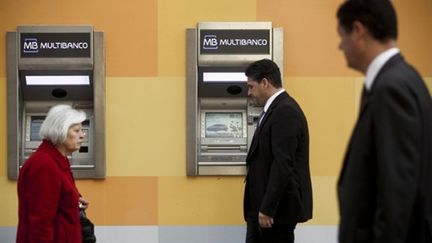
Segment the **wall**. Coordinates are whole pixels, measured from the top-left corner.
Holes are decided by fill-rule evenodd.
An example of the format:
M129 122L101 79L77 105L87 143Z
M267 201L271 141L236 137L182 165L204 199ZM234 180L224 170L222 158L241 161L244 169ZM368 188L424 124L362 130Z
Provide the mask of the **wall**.
M243 177L209 177L189 178L185 176L186 139L185 128L185 59L185 28L194 28L199 21L272 21L274 27L284 27L285 43L284 87L301 103L309 121L311 141L311 163L314 193L314 219L299 226L296 235L298 242L335 242L338 217L335 188L344 150L356 117L359 97L363 78L346 67L343 56L338 50L335 13L340 0L319 1L315 0L230 0L210 1L194 0L172 1L168 0L90 1L47 0L43 1L17 0L1 0L0 5L0 65L0 135L0 170L0 190L2 197L0 208L0 242L13 242L17 218L16 182L7 180L6 171L6 55L6 31L15 31L17 25L34 24L90 24L98 31L106 32L106 97L107 179L102 181L82 180L77 182L79 189L92 203L87 215L97 224L97 233L100 242L205 242L243 242L245 229L242 214ZM432 47L429 43L432 38L432 2L428 0L394 1L400 21L400 47L405 56L424 76L432 88L432 73L431 62Z

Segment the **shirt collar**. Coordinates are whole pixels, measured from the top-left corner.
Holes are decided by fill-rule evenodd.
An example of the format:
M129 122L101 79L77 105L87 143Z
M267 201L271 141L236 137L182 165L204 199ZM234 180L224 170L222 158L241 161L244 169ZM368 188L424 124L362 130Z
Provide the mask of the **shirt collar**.
M263 112L268 112L267 111L271 104L275 99L278 95L285 91L286 90L282 89L278 91L274 94L267 100L265 105L263 109L265 111Z
M367 69L365 83L366 90L370 91L372 87L374 81L377 75L386 62L392 57L400 52L399 48L393 47L381 53L377 56L374 59L368 67Z

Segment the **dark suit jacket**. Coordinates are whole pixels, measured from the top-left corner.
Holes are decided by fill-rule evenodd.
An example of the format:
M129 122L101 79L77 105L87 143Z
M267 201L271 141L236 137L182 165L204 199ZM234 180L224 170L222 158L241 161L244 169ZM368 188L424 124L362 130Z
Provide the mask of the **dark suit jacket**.
M432 186L432 104L430 95L420 75L410 66L406 63L401 55L397 54L388 61L379 72L370 91L364 93L359 117L351 138L347 151L338 184L338 195L340 207L339 243L359 243L363 242L374 243L413 243L432 242L430 236L432 224L431 204Z
M246 221L249 214L256 220L259 211L274 218L274 224L291 224L308 220L312 217L312 193L309 166L309 139L307 121L301 109L294 99L284 91L273 101L262 120L260 126L256 129L252 143L246 159L248 172L247 171L244 201L244 214Z

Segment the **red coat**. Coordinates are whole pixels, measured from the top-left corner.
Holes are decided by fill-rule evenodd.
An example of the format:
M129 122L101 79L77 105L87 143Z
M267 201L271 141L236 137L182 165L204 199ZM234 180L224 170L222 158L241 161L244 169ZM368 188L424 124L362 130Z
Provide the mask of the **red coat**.
M78 204L79 200L79 193L75 185L68 159L57 150L52 143L44 140L37 150L25 163L20 171L18 181L19 217L19 221L17 233L17 243L81 243L82 241Z

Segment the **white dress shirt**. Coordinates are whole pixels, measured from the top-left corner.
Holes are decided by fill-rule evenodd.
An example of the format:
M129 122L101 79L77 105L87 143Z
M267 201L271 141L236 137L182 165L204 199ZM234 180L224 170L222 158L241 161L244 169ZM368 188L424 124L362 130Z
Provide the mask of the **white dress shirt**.
M269 107L276 97L280 94L286 90L282 89L278 91L269 98L268 98L264 107L263 110L262 115L261 113L260 118L258 122L258 125L260 125L263 118Z
M278 95L285 91L286 90L282 89L278 91L274 94L267 100L265 105L263 109L265 113L266 112L267 112L268 109L272 103Z
M400 52L399 48L393 47L381 53L377 56L374 59L368 67L367 69L365 83L366 90L369 91L371 90L373 83L378 73L387 61L392 57Z

